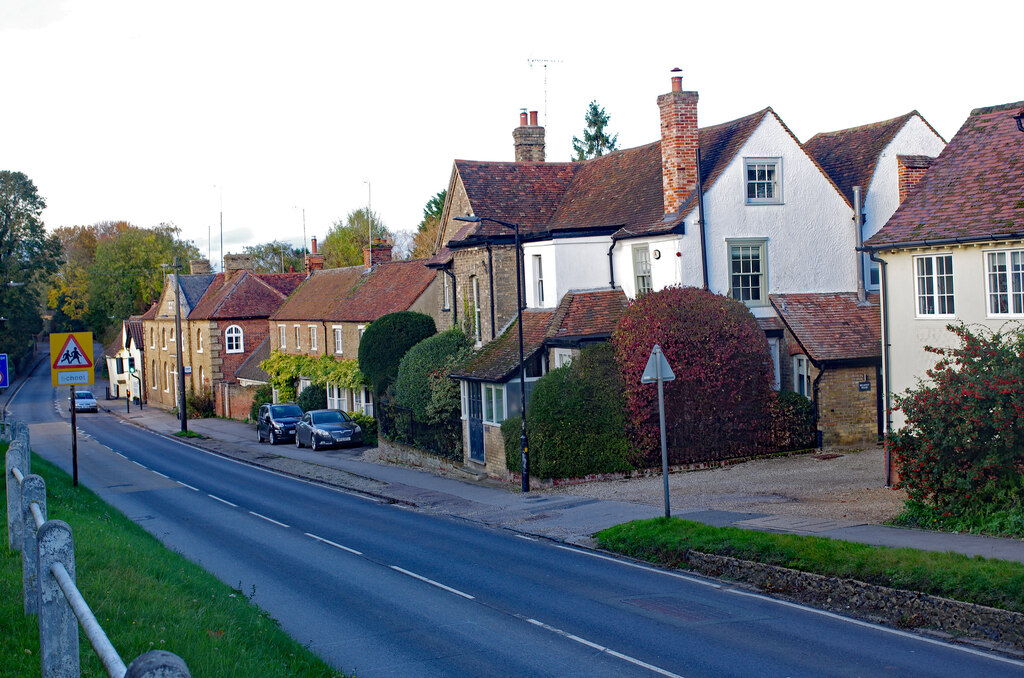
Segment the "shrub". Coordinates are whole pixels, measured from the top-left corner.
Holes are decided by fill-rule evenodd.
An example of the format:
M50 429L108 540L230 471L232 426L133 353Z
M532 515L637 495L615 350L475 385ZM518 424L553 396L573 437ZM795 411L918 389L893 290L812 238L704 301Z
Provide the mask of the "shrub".
M527 413L527 431L530 457L531 475L546 478L582 477L589 474L619 472L631 469L629 444L626 435L626 418L621 383L610 344L603 343L586 348L570 365L553 370L536 382L529 401ZM502 432L505 442L507 468L515 472L520 471L520 419L514 418L502 423Z
M671 463L681 463L728 458L764 450L768 411L771 400L771 359L767 342L754 317L741 302L697 288L672 287L642 295L630 303L612 338L623 384L632 435L643 465L656 466L660 459L660 437L656 385L639 383L654 344L660 345L675 375L675 380L665 383L666 432Z
M447 420L459 406L458 384L448 377L453 362L461 359L472 350L472 341L460 329L454 328L424 339L411 348L401 360L394 386L396 404L410 410L418 420L435 422ZM435 404L434 391L452 389L456 392L454 400L441 395ZM446 412L446 406L452 406Z
M997 508L1009 508L1018 515L1024 512L1024 329L1018 327L1004 332L984 329L973 331L963 324L946 326L959 339L959 346L952 348L925 347L928 351L941 357L927 373L928 380L896 398L897 407L905 411L906 425L891 435L887 443L896 459L900 475L899 487L906 488L910 501L935 508L940 517L971 513L983 514Z
M250 421L256 422L260 408L263 404L272 402L273 393L272 388L269 384L263 384L256 389L250 410L249 417Z
M325 409L327 406L327 393L325 387L317 384L311 384L302 390L296 399L296 403L304 412L319 409Z
M817 443L813 404L805 397L793 391L779 391L771 402L771 425L769 437L773 449L779 451L801 450L816 446Z
M206 387L198 392L191 386L189 390L186 394L186 400L187 414L188 418L208 418L214 416L214 399L212 387Z
M420 313L408 311L403 311L382 316L367 327L359 343L358 356L358 368L368 380L376 394L383 396L397 375L400 361L409 349L424 339L437 333L435 323L430 316Z
M363 430L363 439L364 445L376 446L378 441L378 427L376 419L361 412L351 412L350 415L353 419Z

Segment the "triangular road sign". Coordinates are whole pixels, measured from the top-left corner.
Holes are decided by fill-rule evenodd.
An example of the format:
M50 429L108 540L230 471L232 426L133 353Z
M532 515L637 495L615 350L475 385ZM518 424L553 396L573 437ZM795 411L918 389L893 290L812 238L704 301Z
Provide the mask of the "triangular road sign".
M74 334L69 334L68 338L59 352L54 356L53 369L71 369L92 368L93 364L89 357L79 343Z
M659 345L656 344L653 348L641 379L641 383L653 383L657 381L659 377L663 381L670 381L675 379L675 376Z

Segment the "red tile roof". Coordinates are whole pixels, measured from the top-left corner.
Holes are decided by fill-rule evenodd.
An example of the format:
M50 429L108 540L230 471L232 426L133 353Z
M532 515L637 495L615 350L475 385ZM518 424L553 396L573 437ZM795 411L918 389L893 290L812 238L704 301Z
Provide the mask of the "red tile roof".
M965 241L981 241L1024 237L1024 133L1019 131L1012 116L1024 107L1024 101L987 108L975 109L919 182L917 186L881 230L865 243L869 248L874 249Z
M189 319L236 319L268 317L278 309L285 299L306 277L305 273L282 273L264 274L243 270L233 275L225 282L223 273L217 275L197 305L189 314Z
M337 308L338 303L346 297L367 271L362 265L339 268L325 269L314 271L281 305L270 317L273 320L339 320Z
M103 355L105 357L114 358L118 352L125 348L123 341L123 335L119 334L104 350Z
M626 295L620 290L599 290L601 291L570 292L565 295L557 308L547 335L552 338L588 337L608 336L613 332L624 312L627 305Z
M453 377L463 377L491 381L504 381L510 374L518 369L519 355L518 326L515 320L500 336L485 345L462 365L451 372ZM549 322L555 311L527 309L523 311L523 352L525 360L529 360L540 350L547 335Z
M370 322L388 313L408 310L424 292L436 276L435 272L425 266L425 259L381 263L373 267L370 272L360 278L348 295L334 304L331 311L334 320L351 322Z
M868 305L859 305L856 293L813 293L809 294L784 294L770 295L770 301L784 323L796 338L805 353L815 362L876 358L881 357L881 338L879 300L878 294L868 294Z
M146 312L141 315L140 318L142 320L152 320L156 317L158 309L159 304L159 300L155 300Z
M916 110L892 119L836 131L816 134L804 144L804 148L819 164L852 204L853 198L853 186L859 185L866 191L870 185L877 162L884 150L907 123L915 116L923 118Z
M527 234L546 230L580 163L500 162L484 162L456 160L455 166L476 215L519 224L522 233ZM498 224L479 222L474 230L474 235L508 235L508 230Z

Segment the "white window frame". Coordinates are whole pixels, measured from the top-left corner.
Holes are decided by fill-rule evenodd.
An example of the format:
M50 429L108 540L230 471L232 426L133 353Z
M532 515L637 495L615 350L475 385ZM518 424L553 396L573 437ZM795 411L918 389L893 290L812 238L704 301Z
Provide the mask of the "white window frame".
M482 331L481 312L479 300L479 280L477 276L472 276L471 279L473 300L474 326L474 338L477 345L481 344L482 340Z
M334 353L338 355L343 354L343 326L339 325L333 325L332 329L334 337Z
M170 364L165 362L165 373L164 375L165 379L165 383L164 392L170 392Z
M308 325L309 336L310 344L310 350L314 351L318 351L318 342L317 327L314 325Z
M653 291L653 279L651 263L650 248L649 244L644 244L640 245L633 245L631 249L632 255L633 270L635 289L635 296L639 297L642 294Z
M232 325L225 329L225 352L231 354L244 352L244 333L242 329L239 325Z
M573 350L569 348L554 348L553 351L554 364L555 368L559 368L571 364L575 356Z
M484 382L482 390L483 421L485 424L498 425L507 418L507 393L504 384Z
M293 326L295 342L295 350L301 350L301 332L300 325L296 324Z
M466 381L461 380L459 381L460 387L461 415L462 420L468 420L468 386Z
M781 157L750 157L743 160L743 180L745 201L747 205L777 205L783 203L783 165ZM757 196L756 186L765 184L765 195ZM774 174L774 178L768 179L769 166L774 166L769 169ZM762 168L765 172L764 178L756 173ZM755 186L754 191L755 195L751 196L751 183ZM750 174L753 169L755 177L751 178ZM769 192L773 193L771 197L766 196Z
M342 410L342 392L345 390L339 386L328 384L327 387L327 407L330 409L335 409Z
M279 324L279 336L280 344L279 348L283 350L287 348L287 344L286 339L287 334L286 325L282 324Z
M769 337L768 340L773 369L773 389L777 391L781 390L781 343L779 337Z
M197 349L197 353L204 353L203 335L201 330L197 329L196 333Z
M794 392L798 393L813 401L813 387L810 375L811 364L806 355L800 354L792 356Z
M988 250L983 252L985 266L986 306L987 318L1024 318L1024 249L1012 249ZM1002 271L996 271L992 268L995 257L1003 257ZM999 302L999 297L1003 297L1006 310L1003 311L993 307Z
M915 298L915 314L917 318L928 319L955 319L955 283L951 252L913 256L913 270ZM930 262L931 272L922 272L921 267L926 262ZM947 278L951 288L948 293L939 291L940 285L944 290ZM942 268L948 264L948 272L939 273L940 263ZM931 310L927 310L930 299Z
M749 307L758 307L767 306L769 302L768 297L769 290L768 271L767 240L762 238L751 238L749 239L726 239L728 260L727 265L729 296L744 303ZM734 248L740 248L752 250L757 247L758 272L733 272L733 254ZM758 276L759 282L758 291L759 299L743 299L742 290L746 289L753 290L753 286L744 286L736 287L734 277L754 276ZM737 296L737 288L742 292Z
M536 253L533 257L533 266L536 306L541 307L544 305L544 290L543 267L543 256Z
M442 310L450 310L450 286L448 274L446 270L440 270L443 284L443 303Z

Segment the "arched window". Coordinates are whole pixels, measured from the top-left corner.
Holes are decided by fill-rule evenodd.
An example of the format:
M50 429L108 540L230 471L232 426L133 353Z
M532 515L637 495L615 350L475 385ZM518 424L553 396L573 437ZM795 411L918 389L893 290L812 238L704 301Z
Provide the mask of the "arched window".
M169 363L165 363L165 374L164 392L170 392L171 376L170 367Z
M197 330L196 332L197 348L197 352L202 353L203 351L203 335L201 330Z
M156 367L156 362L154 359L151 363L151 369L150 371L151 375L152 387L154 390L158 388L158 375Z
M203 366L200 366L199 371L199 380L201 388L205 388L206 382L205 374Z
M154 348L156 347L155 338L155 332L154 328L150 328L150 348Z
M161 346L164 350L167 348L167 333L166 328L163 328L161 332Z
M225 332L226 353L239 353L244 351L243 330L237 325L232 325L227 328Z

